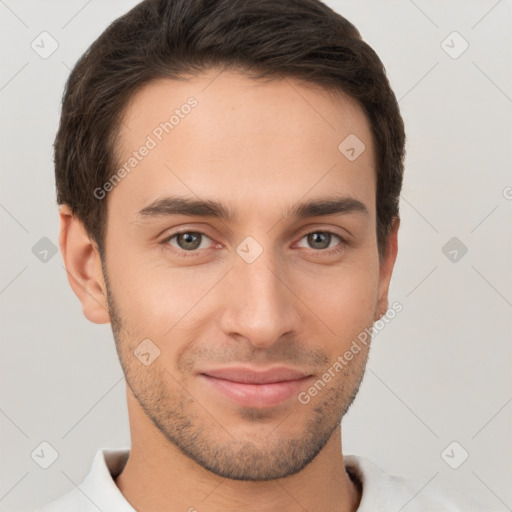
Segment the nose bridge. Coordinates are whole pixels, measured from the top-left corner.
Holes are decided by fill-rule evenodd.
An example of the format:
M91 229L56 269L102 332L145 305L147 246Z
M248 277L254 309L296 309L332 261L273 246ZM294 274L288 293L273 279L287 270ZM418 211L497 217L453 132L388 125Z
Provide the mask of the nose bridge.
M254 345L260 347L269 346L286 333L298 327L299 316L296 310L296 303L293 293L286 287L282 261L277 258L269 244L265 247L249 237L237 247L233 268L230 273L229 288L229 296L225 311L223 327L228 335L235 333L245 336Z

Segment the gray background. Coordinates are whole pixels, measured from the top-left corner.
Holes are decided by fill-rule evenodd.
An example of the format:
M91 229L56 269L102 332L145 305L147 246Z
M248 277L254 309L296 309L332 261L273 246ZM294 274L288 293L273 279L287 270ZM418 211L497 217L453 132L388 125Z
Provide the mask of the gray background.
M344 453L368 456L388 472L419 477L427 486L447 482L473 495L493 510L512 510L512 388L511 384L512 240L512 175L511 171L512 57L511 3L504 0L398 1L331 1L327 3L354 23L384 62L401 107L408 137L405 181L401 201L402 222L399 234L399 252L390 292L390 302L401 301L404 310L375 337L366 375L357 400L344 421ZM58 244L58 219L53 176L52 145L58 123L63 87L72 65L109 23L137 2L133 1L65 0L57 1L0 0L1 38L0 102L2 111L0 213L2 239L0 287L2 350L0 361L0 510L28 511L54 499L78 484L85 476L98 447L127 447L130 441L123 380L109 325L100 326L87 321L69 286L60 254L41 253L49 243ZM41 468L30 455L45 441L60 454L48 469ZM45 31L60 45L53 54L44 59L30 47L33 41L48 52L52 44ZM465 43L451 32L457 31L470 47L454 59ZM451 468L463 459L464 449L470 457L456 469Z

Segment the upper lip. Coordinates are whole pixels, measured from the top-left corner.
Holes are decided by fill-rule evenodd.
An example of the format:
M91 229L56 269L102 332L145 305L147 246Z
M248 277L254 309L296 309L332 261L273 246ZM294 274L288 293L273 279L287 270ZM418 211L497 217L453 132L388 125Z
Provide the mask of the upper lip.
M295 369L286 367L275 367L267 369L256 369L248 367L243 367L239 366L235 367L221 368L202 371L201 374L221 379L237 382L251 384L264 384L296 380L302 379L311 375L309 373Z

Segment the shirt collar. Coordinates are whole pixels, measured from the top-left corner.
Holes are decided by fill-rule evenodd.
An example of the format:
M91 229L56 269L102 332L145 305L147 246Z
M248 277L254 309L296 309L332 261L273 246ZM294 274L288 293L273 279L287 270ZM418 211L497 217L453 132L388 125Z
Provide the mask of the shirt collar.
M136 512L123 495L115 483L115 479L122 471L129 457L130 449L126 448L115 449L101 448L96 453L90 471L80 486L81 490L91 502L103 511L115 510L117 512ZM370 460L363 457L352 455L344 455L344 461L345 467L351 478L356 480L362 488L361 501L357 512L364 512L372 510L377 503L376 498L389 495L390 491L396 493L395 499L403 500L403 496L397 492L401 486L393 487L393 478L386 474Z
M88 499L101 510L105 511L128 512L135 512L135 509L130 505L117 486L114 480L121 472L127 461L130 450L129 448L113 449L103 448L98 450L95 456L90 470L80 486L81 491L85 494Z

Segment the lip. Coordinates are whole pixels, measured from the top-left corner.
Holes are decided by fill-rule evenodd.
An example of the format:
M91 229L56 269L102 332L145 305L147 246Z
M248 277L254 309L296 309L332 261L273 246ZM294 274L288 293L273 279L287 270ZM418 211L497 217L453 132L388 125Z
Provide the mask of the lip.
M264 370L257 370L247 367L229 367L231 368L214 369L201 372L198 376L211 389L239 405L247 407L256 407L261 408L274 407L297 395L302 387L312 378L311 374L295 369L283 367L276 367Z
M200 372L203 374L220 379L247 384L269 384L288 381L298 380L311 375L306 372L283 366L264 369L256 369L246 366L239 366L235 367L229 367L207 370Z

